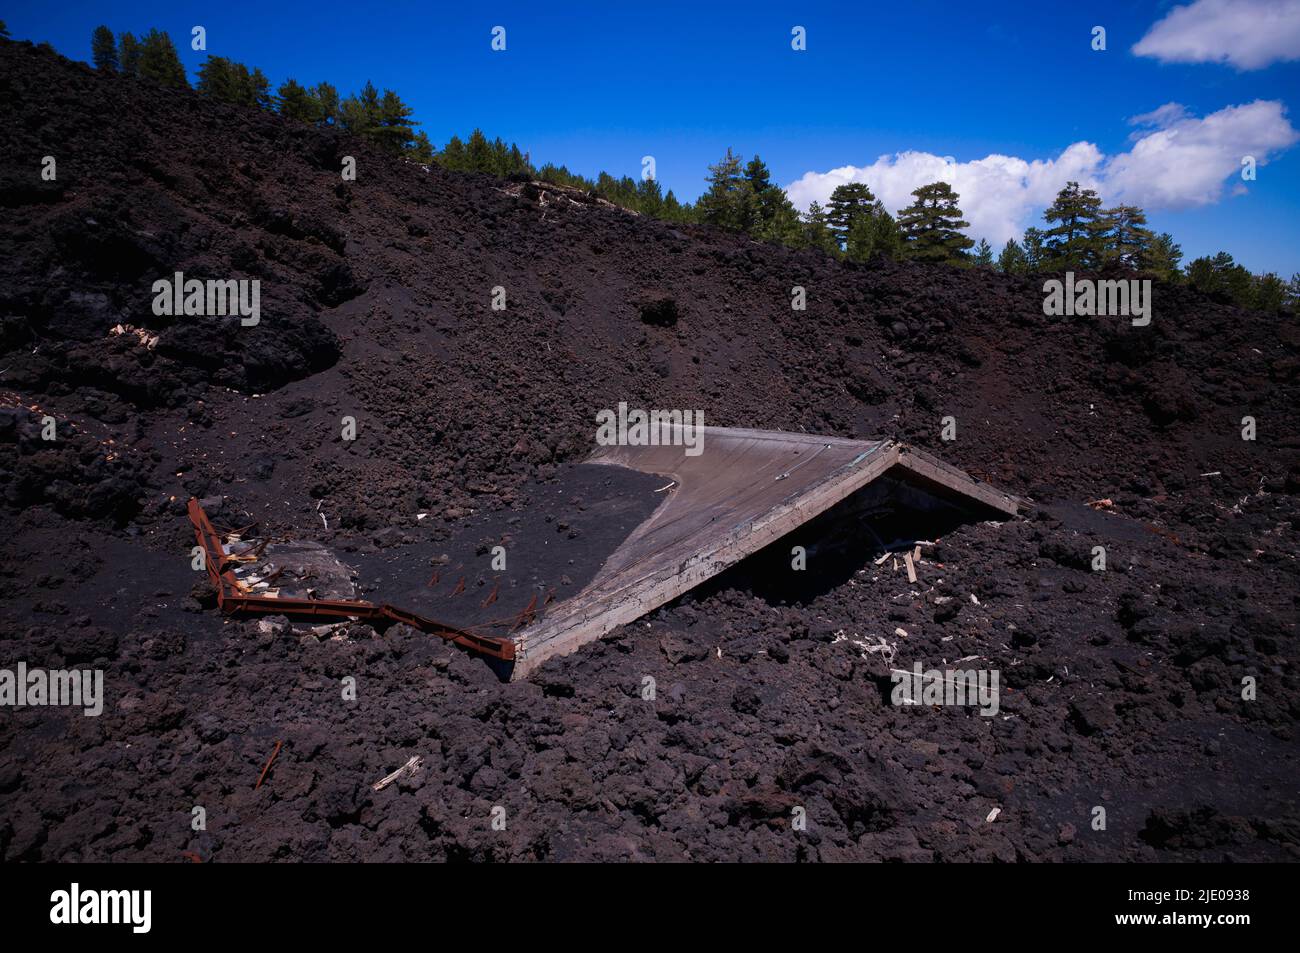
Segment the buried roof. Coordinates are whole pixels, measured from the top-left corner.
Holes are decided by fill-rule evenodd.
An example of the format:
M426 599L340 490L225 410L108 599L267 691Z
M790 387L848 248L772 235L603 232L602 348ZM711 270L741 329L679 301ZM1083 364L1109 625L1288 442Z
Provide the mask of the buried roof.
M865 441L768 431L705 427L698 446L613 446L600 448L587 462L614 465L664 476L672 481L665 500L606 561L594 579L579 594L553 607L545 618L515 635L513 678L525 676L548 658L568 653L661 606L799 527L883 475L930 495L1001 515L1016 515L1020 502L919 451L894 441Z

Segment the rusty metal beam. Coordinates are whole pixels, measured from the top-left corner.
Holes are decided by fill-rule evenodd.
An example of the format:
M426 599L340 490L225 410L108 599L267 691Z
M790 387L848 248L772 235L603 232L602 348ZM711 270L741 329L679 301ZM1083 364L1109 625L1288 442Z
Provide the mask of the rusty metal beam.
M515 660L515 644L512 639L486 636L453 627L387 604L380 605L360 600L317 600L250 595L227 568L233 561L225 552L220 537L197 499L190 499L187 509L197 541L204 551L207 572L217 592L218 607L228 615L235 612L309 619L333 619L350 618L401 623L482 654L507 662Z

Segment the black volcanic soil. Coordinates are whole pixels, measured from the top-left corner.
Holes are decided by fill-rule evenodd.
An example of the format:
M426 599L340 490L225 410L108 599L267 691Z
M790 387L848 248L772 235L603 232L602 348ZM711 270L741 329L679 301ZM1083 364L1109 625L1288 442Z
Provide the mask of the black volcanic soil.
M909 264L848 265L701 228L678 228L507 182L395 162L344 136L94 73L29 45L0 41L0 126L9 144L0 173L0 666L103 668L107 707L98 719L54 708L0 709L0 858L9 861L700 859L916 860L1293 859L1299 854L1296 523L1300 485L1297 319L1247 313L1176 286L1156 286L1154 322L1043 317L1037 281ZM862 551L785 575L760 561L515 684L501 684L480 660L403 627L325 641L204 611L192 597L186 499L212 496L271 536L320 540L361 563L363 583L417 589L432 556L521 526L541 532L580 508L562 487L592 445L596 410L634 406L702 409L707 423L905 439L1036 504L1024 520L959 526L926 551L917 583ZM879 639L896 644L895 664L996 668L1003 683L1000 713L891 705ZM262 322L153 316L151 283L173 274L262 280ZM523 546L511 567L523 589L566 570ZM423 770L377 793L370 785L416 755ZM790 311L791 286L807 287L808 311ZM342 156L358 157L357 181L340 181ZM1108 570L1090 571L1092 546L1107 547ZM957 418L958 440L940 441L941 418ZM340 440L341 417L356 417L357 440ZM1258 440L1240 439L1244 415L1258 420ZM57 181L39 177L45 155L57 157ZM507 289L507 311L489 308L496 285ZM58 439L41 440L43 416L56 418ZM625 521L653 486L626 498Z
M502 636L513 630L526 610L541 618L550 606L576 594L593 580L604 562L639 524L649 517L664 499L654 491L665 484L662 478L612 466L562 464L549 482L524 486L527 505L518 511L499 509L479 512L456 523L449 538L434 541L425 534L383 530L368 541L344 541L340 557L359 572L359 597L388 603L485 635ZM505 569L494 569L495 547L504 549Z

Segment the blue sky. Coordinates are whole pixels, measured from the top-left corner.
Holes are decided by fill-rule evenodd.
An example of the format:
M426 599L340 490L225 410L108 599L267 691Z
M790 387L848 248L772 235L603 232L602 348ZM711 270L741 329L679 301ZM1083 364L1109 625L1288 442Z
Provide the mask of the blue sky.
M731 146L746 156L758 151L801 206L847 178L861 178L894 208L930 173L954 181L976 236L995 242L1039 220L1042 204L1069 177L1096 185L1108 203L1125 200L1147 207L1153 227L1172 232L1189 257L1225 249L1254 271L1300 272L1300 113L1300 62L1278 57L1300 52L1288 33L1297 0L1197 0L1194 10L1168 2L1050 4L905 2L888 4L750 3L557 4L421 3L349 4L294 0L273 4L160 2L60 3L18 1L2 14L14 39L47 40L70 58L89 59L89 33L97 23L140 33L154 25L171 33L191 74L208 52L262 67L275 85L290 75L303 82L330 81L346 93L370 79L406 98L436 144L478 126L530 150L535 162L556 161L582 173L640 174L642 155L654 155L660 181L686 200L699 195L707 168ZM1235 172L1246 153L1267 161L1249 183ZM207 53L188 48L193 25L207 28ZM807 28L807 51L791 50L791 27ZM507 51L491 51L491 28L506 27ZM1106 51L1091 50L1092 28L1106 27ZM1131 49L1165 20L1143 56ZM1154 113L1145 126L1129 122Z

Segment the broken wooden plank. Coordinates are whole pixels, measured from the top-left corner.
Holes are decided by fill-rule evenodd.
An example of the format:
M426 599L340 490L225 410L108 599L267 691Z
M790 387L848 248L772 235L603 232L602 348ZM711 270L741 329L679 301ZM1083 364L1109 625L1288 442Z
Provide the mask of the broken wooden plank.
M373 784L371 790L378 792L400 779L413 774L420 769L424 760L418 756L412 756L408 761L396 770Z

